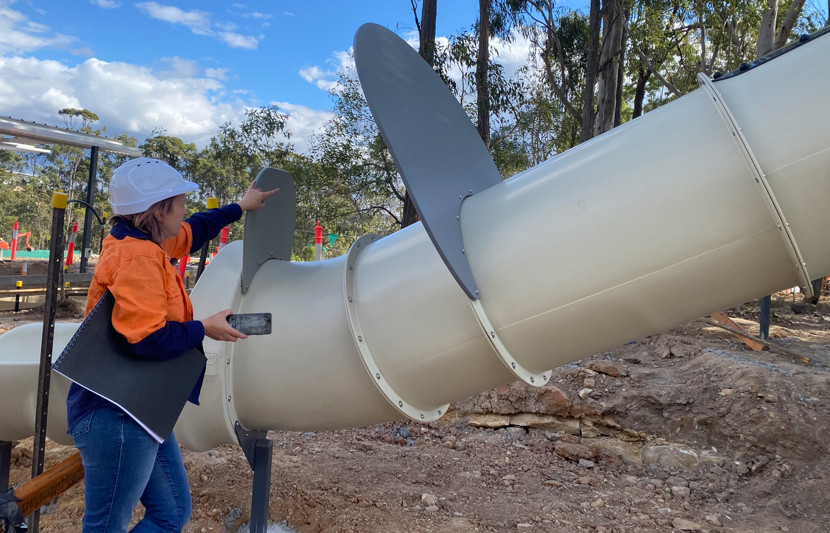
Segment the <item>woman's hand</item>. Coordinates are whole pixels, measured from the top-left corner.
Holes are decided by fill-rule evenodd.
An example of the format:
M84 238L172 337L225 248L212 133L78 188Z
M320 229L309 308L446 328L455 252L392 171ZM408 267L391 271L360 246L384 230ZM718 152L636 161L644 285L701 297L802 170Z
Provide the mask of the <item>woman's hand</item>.
M227 309L201 320L205 330L205 335L210 338L215 340L222 341L236 342L237 339L246 339L248 336L240 332L230 326L227 321L227 317L232 314L232 310Z
M260 209L264 206L265 200L279 191L279 188L269 191L264 192L260 189L254 187L254 183L252 182L242 199L237 204L239 205L243 212L247 211Z

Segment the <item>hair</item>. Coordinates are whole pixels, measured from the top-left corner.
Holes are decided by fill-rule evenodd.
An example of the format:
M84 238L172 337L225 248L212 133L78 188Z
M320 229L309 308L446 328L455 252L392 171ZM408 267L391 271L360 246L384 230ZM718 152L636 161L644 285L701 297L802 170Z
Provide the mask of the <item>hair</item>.
M158 213L165 215L172 211L175 196L154 203L146 210L142 212L126 215L118 215L112 218L113 223L119 220L126 221L138 229L150 235L153 242L161 245L163 238L161 223L155 215Z

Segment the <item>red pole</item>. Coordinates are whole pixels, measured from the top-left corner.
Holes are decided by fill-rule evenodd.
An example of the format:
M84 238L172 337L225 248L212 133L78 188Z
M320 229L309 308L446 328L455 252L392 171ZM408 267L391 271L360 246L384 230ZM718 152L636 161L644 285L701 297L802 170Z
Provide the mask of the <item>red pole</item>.
M322 260L322 249L323 233L323 229L319 220L318 219L315 229L315 260L317 261Z
M323 229L321 225L321 223L318 219L316 226L315 227L315 244L322 244L323 240Z
M75 220L72 230L69 242L67 251L67 255L65 265L68 266L73 263L74 255L74 247L77 234L78 230L78 224Z
M178 270L182 279L184 279L185 274L187 265L189 260L189 256L185 256L179 259Z
M229 231L230 231L228 226L224 226L220 232L220 237L218 250L220 250L228 243L229 237Z
M12 239L11 244L11 260L16 260L16 252L18 235L19 227L19 221L15 221L13 227Z

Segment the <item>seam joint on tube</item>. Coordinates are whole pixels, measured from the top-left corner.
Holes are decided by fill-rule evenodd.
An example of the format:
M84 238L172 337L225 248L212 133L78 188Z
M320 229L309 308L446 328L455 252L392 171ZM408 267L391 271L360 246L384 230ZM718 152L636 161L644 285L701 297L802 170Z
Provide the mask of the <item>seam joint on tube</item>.
M471 307L481 328L491 347L496 353L499 358L513 375L531 385L540 387L548 382L551 372L540 373L536 373L527 369L518 361L512 355L496 333L495 329L490 322L480 300L470 300Z
M710 94L720 115L731 132L749 167L754 174L754 180L778 228L783 230L782 235L788 253L793 263L801 285L807 297L813 296L811 278L792 232L784 214L776 199L763 171L735 119L719 92L708 77L701 73L698 77L698 81L702 88Z
M352 245L348 253L346 262L349 268L345 269L344 283L345 302L349 327L356 348L369 375L379 391L394 408L406 417L423 422L431 422L437 420L447 412L449 404L426 409L422 409L409 403L398 394L392 385L386 378L372 356L369 346L369 340L365 337L359 317L356 299L354 293L354 268L358 254L361 250L361 244L366 244L381 238L377 235L369 234L360 237Z

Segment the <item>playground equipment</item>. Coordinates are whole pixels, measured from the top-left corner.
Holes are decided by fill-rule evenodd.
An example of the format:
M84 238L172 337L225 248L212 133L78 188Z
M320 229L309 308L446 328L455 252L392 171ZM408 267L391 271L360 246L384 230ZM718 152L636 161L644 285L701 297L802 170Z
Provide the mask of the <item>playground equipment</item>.
M714 81L700 77L700 89L504 182L465 184L463 170L467 164L490 170L470 141L471 124L460 124L446 98L439 103L440 113L424 112L437 93L391 33L370 25L356 41L358 68L390 69L384 79L397 86L380 92L409 101L413 115L389 115L395 99L372 106L394 156L413 191L418 189L416 170L451 168L438 183L452 190L451 203L438 188L416 197L424 221L386 237L364 236L344 256L311 263L291 263L283 256L285 240L274 241L284 226L267 223L273 212L248 214L245 240L227 244L200 277L191 297L198 318L229 307L236 313L269 311L273 314L274 334L230 344L206 340L207 370L199 408L188 404L175 430L182 444L198 451L239 440L240 430L325 430L366 425L406 417L425 422L441 417L448 403L517 379L541 386L550 376L548 369L734 305L830 273L830 249L825 245L830 213L820 205L830 194L830 106L824 105L830 70L821 68L830 52L830 39L825 32L777 58ZM0 406L0 440L18 440L33 434L39 326L18 327L0 337ZM66 384L56 375L50 396L48 437L67 444L65 413ZM406 147L406 129L419 132L426 128L434 132L435 141ZM77 324L56 324L55 353L72 336ZM429 202L445 201L445 213L430 214ZM541 241L528 227L549 227L548 237ZM429 121L448 116L446 126Z

